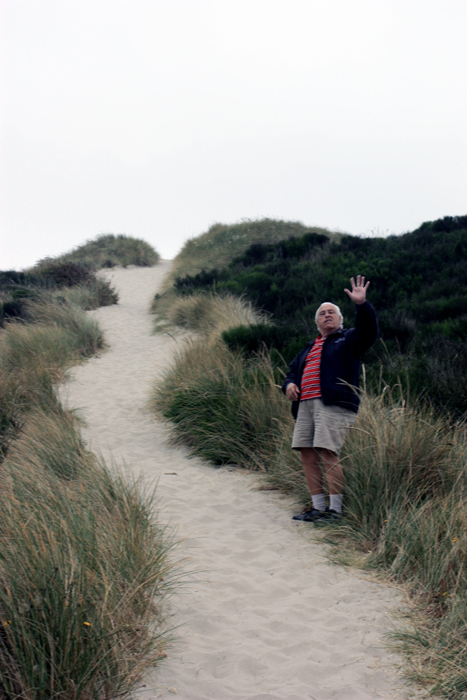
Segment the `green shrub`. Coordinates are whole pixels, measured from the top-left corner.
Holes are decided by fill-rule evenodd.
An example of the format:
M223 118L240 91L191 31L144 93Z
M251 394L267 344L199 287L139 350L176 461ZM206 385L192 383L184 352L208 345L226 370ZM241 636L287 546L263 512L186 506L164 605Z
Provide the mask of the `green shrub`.
M52 259L48 258L43 260L34 268L34 272L39 278L43 280L46 286L67 287L72 287L79 284L84 284L90 281L93 276L88 267L82 264L69 261L62 261L59 259Z
M369 378L377 377L382 366L388 384L398 382L398 375L388 375L387 350L394 355L402 355L413 390L426 396L442 411L446 407L459 416L467 410L467 393L457 389L451 378L452 370L456 372L461 388L467 385L467 334L465 316L467 301L467 229L463 228L467 217L446 217L440 221L424 223L418 230L399 236L366 239L348 235L332 236L298 227L288 230L283 222L256 222L258 229L242 229L242 248L229 245L229 236L234 236L234 228L218 227L191 242L174 268L173 292L183 296L213 291L219 294L241 295L258 309L271 315L270 326L276 326L277 330L249 331L250 339L242 346L255 352L262 342L279 352L289 363L307 339L315 335L314 312L322 301L329 300L340 305L347 327L352 325L354 308L344 292L352 275L363 274L371 281L370 298L378 313L382 340L363 358L369 369ZM268 226L285 240L267 239L259 240L259 231L266 232ZM223 258L210 249L219 240L231 255ZM225 338L232 348L240 346L242 331L236 341L232 334ZM189 253L193 253L196 264L189 268ZM434 373L426 370L428 362L435 367Z
M215 224L205 233L195 238L188 240L174 260L171 272L165 279L165 289L169 288L177 278L182 278L188 275L196 275L204 270L220 269L226 266L237 256L241 255L253 244L269 244L284 240L291 236L298 237L309 234L329 238L338 238L340 234L333 233L325 229L314 227L306 227L298 222L290 222L269 219L247 220L233 225Z

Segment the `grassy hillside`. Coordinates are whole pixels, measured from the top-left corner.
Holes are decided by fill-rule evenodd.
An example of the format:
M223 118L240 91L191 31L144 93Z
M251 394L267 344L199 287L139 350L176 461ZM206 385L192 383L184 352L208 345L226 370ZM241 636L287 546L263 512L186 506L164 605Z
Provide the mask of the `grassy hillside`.
M229 345L255 351L264 343L278 350L288 362L315 332L314 313L321 301L332 301L341 307L348 325L352 325L354 309L343 290L349 286L349 277L363 273L371 282L369 298L377 309L382 338L365 359L370 379L375 379L384 365L383 377L392 384L400 376L404 386L459 414L467 411L467 215L426 223L414 232L395 237L366 239L345 235L333 239L317 233L307 233L275 243L252 245L223 268L205 269L195 275L177 276L173 287L180 296L207 290L243 295L259 309L272 314L271 324L226 332L224 338Z
M84 309L117 302L117 292L97 277L83 263L49 260L28 273L0 272L0 295L3 311L0 332L0 505L2 516L0 535L0 696L3 700L58 698L65 700L100 700L128 696L147 669L163 657L168 641L164 601L171 588L174 574L167 558L172 543L154 517L151 494L108 467L85 447L80 434L80 424L73 412L65 411L58 401L56 387L71 366L105 349L105 341L97 322L84 313Z
M279 220L264 219L243 221L234 225L215 224L205 233L187 241L182 249L174 260L171 273L165 283L169 287L177 277L188 275L195 275L203 270L215 268L220 269L229 264L233 258L241 254L252 244L268 244L275 243L291 236L299 237L309 233L316 233L323 234L328 238L337 239L340 235L325 229L313 227L307 227L298 222L288 222Z
M96 276L96 270L117 265L153 266L160 260L160 256L147 242L124 235L103 234L69 252L54 258L46 258L40 261L32 268L21 272L13 271L0 271L0 327L5 319L22 318L26 321L28 304L32 301L45 300L71 304L86 310L118 302L118 295L110 287L109 283Z
M119 265L125 266L129 265L150 266L157 264L160 259L160 255L146 241L122 234L102 234L93 239L88 241L69 252L55 258L54 261L80 263L92 269L97 269ZM46 259L35 266L40 269L43 265L48 266L50 259Z
M446 699L461 700L467 696L467 546L466 542L467 448L465 421L441 410L444 403L461 415L465 405L466 370L465 301L467 297L467 217L445 217L404 236L370 240L344 236L334 239L314 230L277 243L254 243L225 265L212 270L198 258L199 273L176 277L172 291L155 300L155 312L204 334L182 347L173 365L152 390L153 409L170 419L174 436L213 464L236 464L262 473L264 487L284 490L303 506L310 503L300 459L290 446L293 426L289 403L279 389L286 367L278 350L291 357L309 335L316 333L312 319L317 305L326 299L340 304L351 325L353 312L343 292L350 276L363 272L371 281L370 297L379 312L384 340L366 358L366 375L374 374L362 401L355 428L349 435L341 456L345 472L345 521L328 527L327 540L341 546L337 555L405 585L412 598L412 627L397 632L396 639L407 654L409 675ZM206 318L215 298L216 318L227 317L235 293L272 314L267 324L251 315L244 325L228 329ZM437 402L436 409L423 401L427 396Z

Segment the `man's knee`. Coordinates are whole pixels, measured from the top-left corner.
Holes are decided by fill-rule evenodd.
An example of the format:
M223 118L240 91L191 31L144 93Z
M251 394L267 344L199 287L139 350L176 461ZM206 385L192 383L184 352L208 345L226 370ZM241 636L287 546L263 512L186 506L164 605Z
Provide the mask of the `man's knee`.
M323 461L334 461L339 459L339 455L335 452L327 448L321 448L321 454Z
M319 463L320 456L318 450L314 448L307 447L305 448L300 448L301 461L305 465L314 465Z

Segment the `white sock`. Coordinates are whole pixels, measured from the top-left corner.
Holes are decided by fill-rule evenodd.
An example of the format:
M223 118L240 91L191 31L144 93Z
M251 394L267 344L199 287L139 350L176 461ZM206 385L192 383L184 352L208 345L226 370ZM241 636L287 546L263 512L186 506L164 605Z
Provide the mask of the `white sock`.
M338 513L342 513L342 509L343 495L341 494L331 494L330 497L330 510L332 510Z
M314 508L322 512L324 512L326 507L326 504L324 492L316 495L312 495L312 500L313 508Z

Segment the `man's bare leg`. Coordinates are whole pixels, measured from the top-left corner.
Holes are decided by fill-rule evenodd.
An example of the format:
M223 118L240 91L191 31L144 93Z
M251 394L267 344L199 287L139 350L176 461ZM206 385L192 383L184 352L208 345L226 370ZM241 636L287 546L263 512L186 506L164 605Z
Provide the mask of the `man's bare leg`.
M323 477L320 465L320 454L315 448L301 448L301 459L308 487L312 496L323 493Z
M320 450L312 448L301 448L301 458L307 483L312 499L314 508L320 511L324 511L326 503L323 491L323 475L320 464L321 459L326 472L326 476L330 498L330 510L338 513L342 513L342 499L344 480L343 472L338 455L331 451L324 448Z
M343 489L344 485L344 477L342 467L340 463L338 455L326 449L321 449L321 457L326 471L326 475L330 499L329 509L340 516L342 513Z
M321 451L321 455L326 474L329 494L342 494L344 485L344 476L342 467L339 460L339 456L333 452L323 448Z

